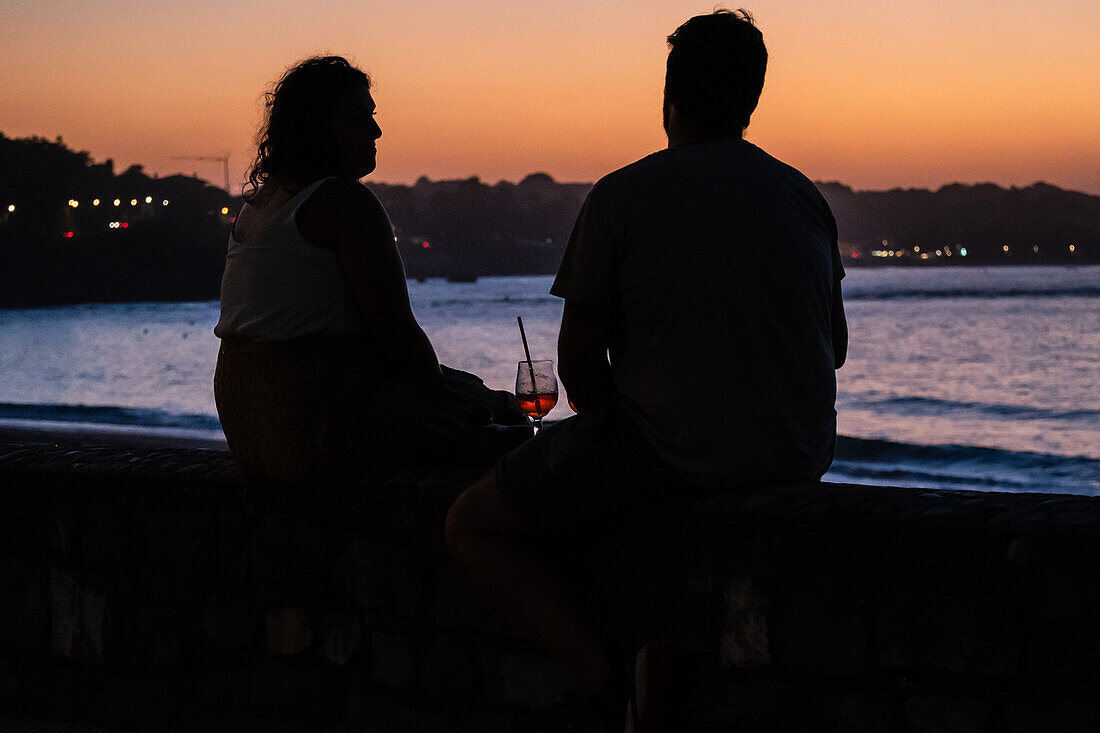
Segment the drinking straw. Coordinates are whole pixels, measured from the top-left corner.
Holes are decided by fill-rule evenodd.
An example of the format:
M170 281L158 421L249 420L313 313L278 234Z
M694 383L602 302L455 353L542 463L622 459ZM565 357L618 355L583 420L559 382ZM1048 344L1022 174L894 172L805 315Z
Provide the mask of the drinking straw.
M535 376L533 368L533 364L521 316L517 316L517 320L525 353L531 379L532 388L534 395L536 406L536 412L541 412L541 406L539 402Z

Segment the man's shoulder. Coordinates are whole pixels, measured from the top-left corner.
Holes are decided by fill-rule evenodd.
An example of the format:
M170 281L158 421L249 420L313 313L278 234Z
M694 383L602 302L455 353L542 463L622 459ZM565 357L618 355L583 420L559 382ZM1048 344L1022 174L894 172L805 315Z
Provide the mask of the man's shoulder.
M712 174L715 166L741 170L755 178L761 176L765 179L785 180L789 184L816 189L812 181L796 168L776 158L757 146L744 140L732 140L659 150L606 175L595 184L594 188L606 191L644 187L671 177L679 178L694 175L704 177Z
M675 151L668 149L663 149L652 153L642 158L613 171L607 174L598 180L594 187L606 189L642 184L652 179L654 175L673 165L675 161Z

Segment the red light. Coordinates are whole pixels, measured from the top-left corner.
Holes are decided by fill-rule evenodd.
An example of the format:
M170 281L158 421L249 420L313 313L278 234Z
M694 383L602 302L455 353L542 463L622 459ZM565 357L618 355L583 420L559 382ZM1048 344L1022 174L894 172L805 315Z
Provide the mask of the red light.
M426 249L429 248L430 248L430 244L428 241L424 241L422 244L422 248Z
M851 258L856 259L859 257L859 253L857 252L852 252L851 254Z
M120 224L122 228L128 228L128 222L124 222Z
M74 236L74 232L72 231L68 231L65 235L66 238L73 238Z
M235 223L236 219L236 217L235 216L231 218L231 223Z

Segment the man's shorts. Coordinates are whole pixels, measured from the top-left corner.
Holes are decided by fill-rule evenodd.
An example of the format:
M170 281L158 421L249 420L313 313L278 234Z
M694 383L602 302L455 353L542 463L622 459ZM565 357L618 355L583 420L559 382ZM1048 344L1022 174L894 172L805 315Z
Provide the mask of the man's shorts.
M612 399L601 406L545 427L533 438L502 458L497 464L495 476L499 490L509 506L545 534L587 534L652 504L666 500L698 498L703 493L675 476L660 461L646 440Z

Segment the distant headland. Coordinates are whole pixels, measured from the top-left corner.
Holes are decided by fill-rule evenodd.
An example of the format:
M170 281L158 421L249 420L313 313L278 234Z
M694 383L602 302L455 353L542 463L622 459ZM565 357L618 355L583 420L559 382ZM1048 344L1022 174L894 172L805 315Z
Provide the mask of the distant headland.
M194 176L148 176L139 165L116 174L111 160L96 164L88 152L71 150L62 139L9 138L0 133L0 308L87 302L207 300L217 298L229 229L242 200ZM1100 197L1042 184L1006 189L993 184L951 184L936 190L856 191L840 183L817 183L836 216L842 251L847 266L897 265L1100 264ZM558 183L545 173L533 173L518 183L487 184L478 178L436 181L423 177L412 186L367 182L389 212L409 277L444 277L469 280L480 276L554 274L576 216L591 183Z

